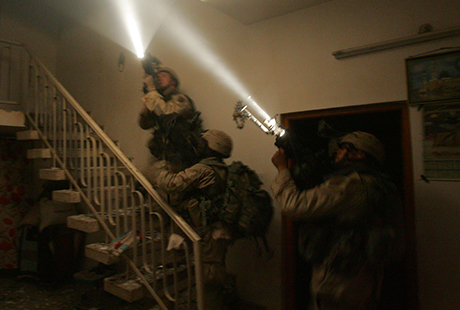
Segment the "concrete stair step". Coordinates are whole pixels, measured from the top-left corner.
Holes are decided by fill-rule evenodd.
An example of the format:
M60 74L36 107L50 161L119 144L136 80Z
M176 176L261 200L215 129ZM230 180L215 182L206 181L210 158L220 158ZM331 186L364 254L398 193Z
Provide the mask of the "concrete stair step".
M130 279L126 279L123 275L115 275L115 276L104 278L104 290L109 293L118 297L128 302L133 302L141 299L145 297L148 291L139 279L135 278Z
M122 256L115 256L113 251L114 251L113 245L106 243L93 243L86 245L85 251L85 256L89 258L104 264L109 265L119 262ZM145 239L147 243L145 246L146 251L145 255L153 255L157 262L168 266L172 264L174 260L173 252L167 251L164 262L162 258L161 245L161 239L156 232L153 238L153 249L152 247L151 238L149 236ZM185 256L180 256L176 255L176 262L179 263L184 262ZM143 245L141 241L137 246L137 250L139 255L142 253ZM129 257L133 257L133 249L129 249L125 254Z
M119 262L122 258L115 256L110 253L110 248L108 244L104 243L92 243L94 244L90 244L86 245L85 250L85 256L98 262L102 263L106 265L112 265Z
M67 219L67 226L70 228L74 229L88 233L92 233L100 231L100 227L99 223L96 218L93 217L88 215L82 214L78 215L70 216Z
M100 231L100 226L98 221L94 215L90 214L79 214L67 218L67 227L88 233L92 233ZM99 214L104 220L109 225L109 215L112 221L112 222L116 222L118 217L121 219L127 217L131 219L133 212L135 213L139 212L139 208L130 208L126 210L122 207L117 211L112 211L107 214ZM73 192L71 193L63 193L62 195L67 196L61 200L68 199L71 201L76 201L78 192ZM159 231L160 229L158 221L155 221L152 225L153 229L157 229ZM155 235L154 238L154 242L158 242L160 241L159 237ZM68 195L73 195L69 199ZM146 238L150 241L150 236ZM53 193L53 201L54 199L54 194L55 190ZM81 198L80 194L77 198ZM56 194L61 196L61 193Z
M58 191L53 191L52 195L52 199L55 201L69 203L77 203L81 202L81 197L79 192L74 190L56 190Z
M16 139L19 140L38 140L40 139L38 133L38 131L34 130L21 130L23 131L18 131L16 134Z
M35 149L31 149L27 150L27 158L30 159L47 159L52 158L52 154L50 149L46 148L39 148Z
M126 278L126 274L119 274L104 279L104 290L126 301L131 302L147 297L153 298L141 280L137 277ZM144 274L144 276L153 288L154 278L156 279L158 288L156 291L161 298L165 295L165 291L161 273L157 271L153 274ZM177 288L179 292L188 288L188 280L186 277L187 273L185 267L177 268L178 276ZM173 272L169 272L167 275L167 279L166 284L170 292L174 291Z
M47 168L45 169L40 169L39 171L39 175L40 179L47 180L52 180L56 181L61 180L67 180L66 175L64 170L59 168Z

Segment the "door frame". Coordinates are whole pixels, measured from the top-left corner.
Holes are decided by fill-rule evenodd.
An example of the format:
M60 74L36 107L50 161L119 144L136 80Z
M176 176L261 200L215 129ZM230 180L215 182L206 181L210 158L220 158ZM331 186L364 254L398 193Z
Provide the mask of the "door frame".
M418 285L416 255L414 191L411 139L410 129L409 108L407 101L394 101L345 107L306 111L282 114L280 116L280 120L283 127L291 130L293 122L301 120L316 119L321 119L327 117L335 117L365 114L368 113L379 113L396 112L400 119L400 126L401 132L399 137L401 144L401 150L402 154L397 154L402 161L402 179L400 184L403 195L403 204L405 219L406 239L407 245L404 260L404 267L406 272L405 281L406 291L405 293L408 310L419 310L418 295ZM292 219L282 213L282 237L283 253L282 257L283 265L282 275L284 310L297 310L299 305L299 290L297 289L299 285L299 281L297 276L301 270L297 248L297 237L295 225Z

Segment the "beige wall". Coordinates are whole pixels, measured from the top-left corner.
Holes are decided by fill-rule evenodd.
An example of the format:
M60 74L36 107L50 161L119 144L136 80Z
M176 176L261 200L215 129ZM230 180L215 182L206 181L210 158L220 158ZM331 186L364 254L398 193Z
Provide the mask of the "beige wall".
M25 43L40 59L48 68L51 72L55 72L55 67L57 51L58 33L58 23L52 20L51 15L47 16L35 16L33 12L35 3L30 8L22 6L14 1L0 1L0 38L16 42Z
M404 58L444 47L460 45L460 37L430 42L341 60L334 59L333 51L414 35L422 24L431 23L436 30L459 26L460 1L446 0L441 3L436 0L335 0L322 5L251 25L245 26L197 1L177 1L175 9L154 37L149 50L162 60L164 64L175 69L181 77L182 89L193 98L202 114L205 128L219 128L231 134L236 144L232 160L242 160L258 172L267 188L276 173L269 160L275 150L273 137L264 135L254 124L248 123L243 130L236 129L232 119L233 106L242 97L229 86L217 69L225 65L269 115L291 112L407 99ZM149 134L137 127L137 114L141 108L140 97L142 70L138 61L127 49L83 27L73 26L62 31L57 52L56 70L61 81L84 107L92 112L97 122L106 126L108 135L121 142L121 147L141 169L148 163L149 153L145 146ZM457 309L460 302L460 251L458 237L460 232L459 183L449 182L422 182L419 176L423 173L422 158L422 126L421 113L415 108L411 108L411 128L414 168L420 296L422 310ZM238 284L243 297L263 304L272 309L279 309L281 301L281 272L280 215L278 211L269 233L269 241L276 253L271 260L257 256L255 244L250 241L239 242L231 248L228 261L229 269L238 275ZM198 55L204 55L203 47L215 54L214 65L200 59ZM124 72L118 72L117 61L121 51L125 54L127 62ZM190 33L199 34L198 45L192 45ZM47 47L37 46L41 54L46 54ZM3 17L0 31L8 26ZM33 40L27 36L18 34L21 40ZM179 27L185 22L185 28Z

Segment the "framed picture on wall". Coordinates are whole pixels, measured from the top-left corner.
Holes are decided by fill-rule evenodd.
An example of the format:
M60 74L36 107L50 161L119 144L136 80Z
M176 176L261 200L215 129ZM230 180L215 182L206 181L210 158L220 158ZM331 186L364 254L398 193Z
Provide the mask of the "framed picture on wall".
M432 54L419 57L406 58L407 85L408 87L408 99L410 104L415 105L436 102L440 102L460 100L460 49L454 51Z
M427 179L436 180L445 180L460 181L460 100L459 102L448 104L425 104L423 109L424 125L423 157L424 159L424 175Z

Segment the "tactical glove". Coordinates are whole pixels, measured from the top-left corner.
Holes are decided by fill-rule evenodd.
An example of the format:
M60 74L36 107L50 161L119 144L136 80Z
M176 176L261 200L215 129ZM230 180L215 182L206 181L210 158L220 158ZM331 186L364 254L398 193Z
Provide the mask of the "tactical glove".
M151 75L146 74L143 79L144 91L146 91L146 93L151 91L155 91L156 90L155 86L154 79Z

